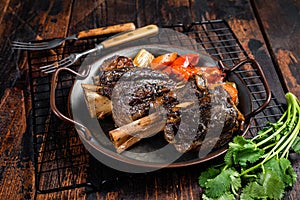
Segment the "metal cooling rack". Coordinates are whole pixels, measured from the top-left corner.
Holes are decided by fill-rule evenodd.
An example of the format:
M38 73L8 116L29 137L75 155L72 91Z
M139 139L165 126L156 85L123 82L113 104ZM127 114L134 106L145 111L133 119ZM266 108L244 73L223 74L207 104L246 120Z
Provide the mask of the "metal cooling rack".
M36 184L37 192L42 193L55 192L67 189L89 186L92 188L98 188L106 177L118 176L115 171L94 160L85 149L72 125L64 123L60 120L51 112L49 99L50 93L51 75L47 75L42 73L38 67L49 64L66 56L71 53L80 52L94 47L94 43L99 43L109 36L84 40L80 40L73 43L66 43L63 47L58 47L52 50L39 51L35 51L28 53L28 60L30 72L30 79L32 103L32 117ZM212 56L223 61L229 66L233 66L242 60L248 57L245 51L226 22L222 20L216 20L212 21L197 22L187 26L182 24L169 26L167 27L174 29L187 35L195 40ZM246 66L237 72L245 82L251 93L251 98L253 102L254 108L262 104L265 98L266 93L261 81L255 70L250 66ZM266 121L276 121L283 112L282 106L277 102L275 98L272 98L270 103L264 111L255 116L251 123L248 134L255 135L260 128L265 125ZM57 105L60 110L67 113L68 94L75 78L68 74L62 74L57 91ZM72 66L77 69L82 61L82 59ZM102 172L97 174L95 171ZM93 176L89 176L92 172Z

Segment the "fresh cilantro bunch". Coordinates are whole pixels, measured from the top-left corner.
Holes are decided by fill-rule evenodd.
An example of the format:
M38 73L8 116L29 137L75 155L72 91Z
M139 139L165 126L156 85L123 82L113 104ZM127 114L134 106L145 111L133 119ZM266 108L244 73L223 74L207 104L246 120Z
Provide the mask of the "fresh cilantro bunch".
M296 182L296 174L288 158L289 153L292 148L295 153L300 153L300 137L298 136L300 128L300 103L296 96L291 93L286 93L287 109L281 117L276 123L269 122L266 127L258 132L257 136L251 139L246 139L241 136L236 136L230 144L228 150L224 158L224 163L218 166L212 167L201 173L198 184L206 190L202 197L205 200L234 200L238 198L242 200L273 199L281 199L284 195L285 190Z

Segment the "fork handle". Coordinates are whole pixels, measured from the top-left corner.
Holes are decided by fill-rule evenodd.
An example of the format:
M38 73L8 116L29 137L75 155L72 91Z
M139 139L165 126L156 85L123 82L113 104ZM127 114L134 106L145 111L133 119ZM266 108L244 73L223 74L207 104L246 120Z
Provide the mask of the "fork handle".
M121 24L104 27L82 31L77 34L77 38L80 39L84 38L97 36L101 35L117 33L122 32L130 31L135 30L136 27L135 27L134 23L123 23L125 24Z
M115 46L128 42L135 40L152 35L158 33L159 29L156 25L149 25L144 27L143 27L117 36L110 39L106 40L101 43L104 48L107 48Z

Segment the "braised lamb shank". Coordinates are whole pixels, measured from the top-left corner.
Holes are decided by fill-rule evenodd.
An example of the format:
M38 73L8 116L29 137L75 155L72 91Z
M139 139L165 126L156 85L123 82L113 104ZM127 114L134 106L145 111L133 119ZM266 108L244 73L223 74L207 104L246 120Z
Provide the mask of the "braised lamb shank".
M112 116L117 127L127 126L129 124L149 116L154 116L158 119L155 123L156 131L162 133L166 141L174 145L177 151L184 152L194 150L199 150L205 138L209 138L209 140L215 147L219 147L223 145L231 139L236 131L241 129L244 118L237 108L230 95L222 85L224 82L221 70L214 70L214 74L209 70L203 70L198 74L191 77L187 80L180 80L171 77L167 74L160 71L149 68L143 68L135 67L131 59L123 56L117 56L106 62L100 68L99 74L93 78L95 85L99 86L97 93L106 97L112 101ZM148 135L153 134L151 129ZM221 78L214 80L216 76ZM213 80L214 84L210 84L211 80ZM135 139L134 143L140 139Z

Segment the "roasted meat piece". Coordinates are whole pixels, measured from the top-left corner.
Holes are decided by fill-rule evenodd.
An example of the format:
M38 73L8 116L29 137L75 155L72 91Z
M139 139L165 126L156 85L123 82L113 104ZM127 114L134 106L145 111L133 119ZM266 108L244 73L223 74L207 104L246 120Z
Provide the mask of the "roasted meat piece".
M172 118L168 117L166 126L164 130L165 139L174 144L174 146L179 152L183 152L200 149L204 139L208 138L212 145L219 147L223 145L231 139L235 131L239 130L244 119L241 114L235 106L231 99L231 97L223 87L220 85L212 88L207 87L206 91L201 90L201 93L205 95L199 95L198 102L186 108L182 108L177 112L172 114Z
M105 96L112 101L112 113L115 125L124 131L133 132L137 132L136 128L139 127L139 120L142 120L145 129L148 123L151 130L146 131L148 135L162 131L166 141L174 145L177 151L182 152L197 150L203 147L203 141L208 138L210 143L216 147L222 146L232 138L235 131L240 130L244 121L244 117L237 108L226 88L224 84L224 73L216 67L210 68L197 69L199 73L195 75L190 76L188 80L179 80L173 79L165 72L148 68L139 68L134 66L131 59L124 57L118 56L101 67L99 74L93 79L96 85L101 86L97 92L101 95ZM122 146L121 142L133 144L141 139L126 135L123 132L118 135L112 135L119 131L113 131L110 135L115 138L115 142ZM153 117L147 118L149 116L161 116L162 113L165 116L156 121ZM157 127L153 128L153 124L159 124L160 128ZM166 120L163 124L158 122L162 119Z
M104 71L108 71L118 69L130 67L134 66L132 59L124 56L116 56L106 61L105 62L100 69Z
M94 83L95 85L103 87L101 88L103 89L99 90L100 94L110 98L112 94L112 91L115 85L119 80L123 74L134 68L133 62L132 59L122 56L116 56L112 58L108 60L107 60L101 65L99 73L97 76L93 77Z
M156 111L158 107L164 103L163 97L171 91L175 89L176 85L174 81L170 80L168 76L158 71L145 68L136 68L129 71L123 75L113 89L111 97L113 104L113 109L112 113L114 121L117 126L122 126L134 121L138 119L146 116Z

